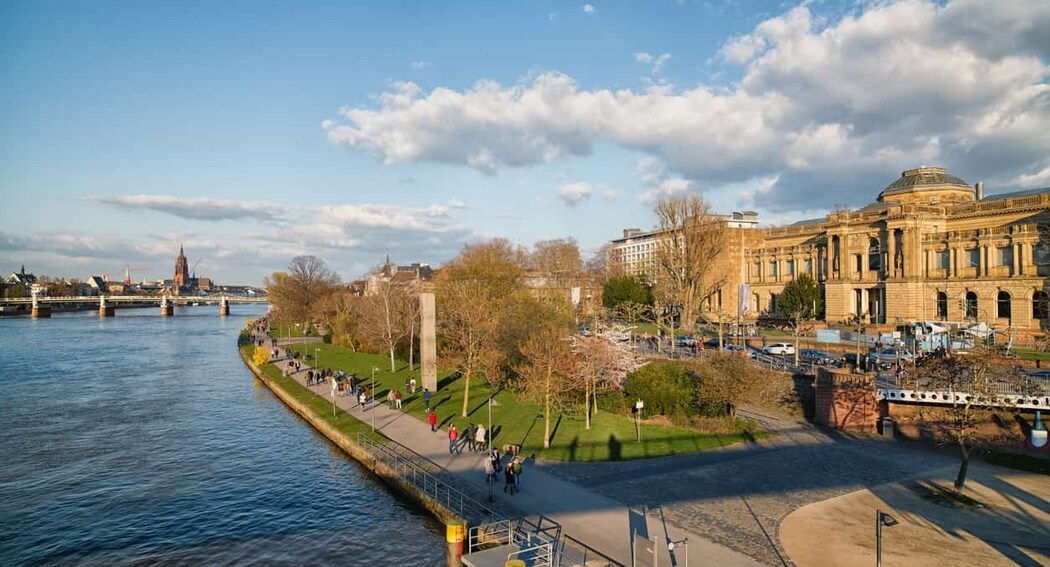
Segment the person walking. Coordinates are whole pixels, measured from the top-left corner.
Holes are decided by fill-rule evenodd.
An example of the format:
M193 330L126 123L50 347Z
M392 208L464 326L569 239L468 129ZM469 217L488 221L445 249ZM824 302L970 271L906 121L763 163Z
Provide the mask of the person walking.
M437 430L436 426L437 424L436 413L428 409L429 413L428 420L432 432L435 432Z
M514 483L516 490L520 492L521 488L521 481L522 465L521 461L517 455L515 455L510 463L511 468L514 475Z
M423 400L427 411L429 412L431 409L430 401L432 396L430 392L427 388L424 388L423 393Z
M505 483L504 490L505 493L509 492L513 497L516 490L515 477L511 463L508 462L504 469L504 479Z
M449 446L449 454L455 454L457 447L459 438L459 434L454 423L450 425L448 432Z
M494 468L493 460L489 457L484 459L484 464L483 464L486 475L486 482L488 486L490 500L492 495L492 486L496 479L496 473L498 469Z
M394 401L395 399L395 406L397 410L401 410L402 408L402 395L400 391L396 391L395 394Z
M477 427L474 423L470 423L466 429L464 433L464 443L471 452L476 451L475 439Z
M392 389L388 391L386 398L387 399L388 409L394 409L394 392Z
M486 449L486 430L482 424L478 424L477 429L475 433L474 439L475 443L474 442L475 451L481 451Z

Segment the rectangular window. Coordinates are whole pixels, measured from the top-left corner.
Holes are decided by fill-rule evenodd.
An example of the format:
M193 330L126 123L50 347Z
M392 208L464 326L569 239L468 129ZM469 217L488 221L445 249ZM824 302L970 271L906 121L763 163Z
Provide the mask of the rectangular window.
M1038 243L1033 246L1032 250L1034 263L1038 265L1045 265L1050 264L1050 246L1044 243Z
M999 265L1009 267L1013 266L1014 260L1014 251L1012 246L1006 246L1004 247L999 247L998 249Z
M862 255L858 254L854 254L854 264L855 266L854 271L857 273L861 273L863 270Z
M804 259L804 265L803 272L813 277L813 263L812 259Z
M777 267L777 263L774 259L773 261L770 261L770 268L769 272L771 277L777 277L778 273Z
M947 249L943 251L937 252L936 265L938 269L946 270L950 269L950 253Z
M980 260L980 256L981 248L973 248L975 249L966 250L965 252L967 259L967 263L968 267L973 268L980 268L981 263Z
M786 261L787 275L792 278L795 274L795 262L792 258Z
M761 275L761 265L758 261L753 264L752 278L756 280L760 279Z

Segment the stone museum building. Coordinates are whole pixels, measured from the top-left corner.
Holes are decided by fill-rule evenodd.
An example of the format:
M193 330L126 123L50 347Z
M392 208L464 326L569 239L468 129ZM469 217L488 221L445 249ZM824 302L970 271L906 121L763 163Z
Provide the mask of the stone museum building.
M938 167L922 167L907 171L877 194L875 202L856 210L835 210L825 217L776 228L758 228L755 213L728 214L727 246L718 267L728 283L704 305L710 313L753 318L776 311L777 297L786 283L805 272L819 281L824 292L826 321L833 324L857 320L890 326L916 320L945 321L983 321L994 327L1036 330L1049 325L1047 282L1050 277L1050 249L1041 234L1050 226L1050 188L984 196L982 183L972 185ZM659 233L625 230L623 238L612 241L609 259L621 265L626 273L653 275L652 257Z

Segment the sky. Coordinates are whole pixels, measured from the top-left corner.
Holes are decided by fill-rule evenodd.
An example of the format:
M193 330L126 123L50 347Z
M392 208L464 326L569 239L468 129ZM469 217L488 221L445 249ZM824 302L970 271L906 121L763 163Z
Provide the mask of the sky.
M863 206L908 168L937 165L970 182L984 181L988 193L1050 186L1050 6L1045 0L893 0L777 2L733 0L410 2L230 1L218 2L2 2L0 11L0 270L79 278L106 273L118 280L129 266L134 280L171 278L180 244L198 273L222 284L257 284L301 253L319 256L348 281L384 262L442 264L468 244L500 236L524 247L551 238L575 238L586 257L630 227L653 228L652 203L662 196L699 193L718 211L755 210L766 227L822 216L837 205Z

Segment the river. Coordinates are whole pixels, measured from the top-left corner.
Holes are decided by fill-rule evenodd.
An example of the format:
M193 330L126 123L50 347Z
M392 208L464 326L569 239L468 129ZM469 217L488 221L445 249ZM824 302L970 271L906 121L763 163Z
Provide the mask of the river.
M246 320L264 313L261 306L233 305L231 317L219 318L215 306L178 308L174 317L161 318L157 309L121 309L114 318L99 319L96 313L57 314L50 319L0 318L0 565L117 566L160 565L445 565L442 524L396 495L293 414L245 368L236 351L236 336Z

